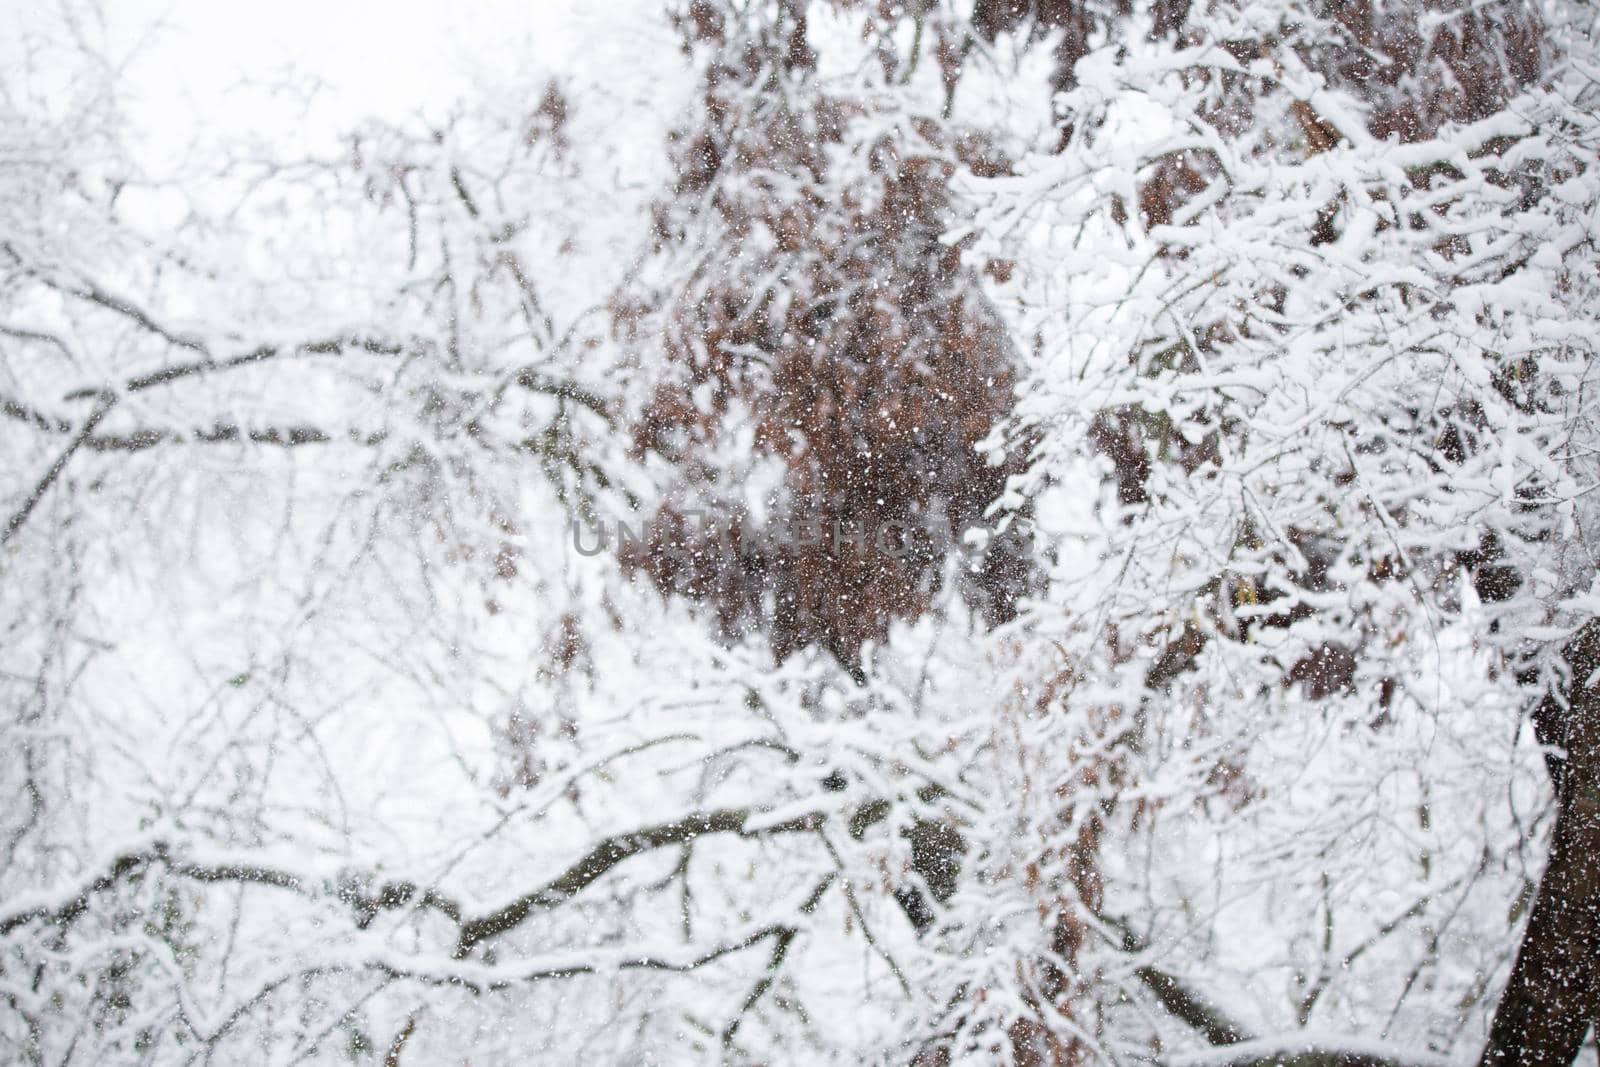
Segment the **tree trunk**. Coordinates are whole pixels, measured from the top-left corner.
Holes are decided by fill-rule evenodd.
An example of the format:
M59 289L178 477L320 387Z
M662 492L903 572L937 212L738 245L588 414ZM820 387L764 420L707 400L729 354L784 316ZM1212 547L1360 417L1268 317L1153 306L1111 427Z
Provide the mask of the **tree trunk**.
M1589 684L1600 667L1600 622L1591 622L1564 651L1572 673L1565 712L1559 716L1566 753L1564 771L1556 777L1559 812L1548 861L1511 975L1495 1014L1481 1066L1569 1064L1574 1060L1590 1026L1600 1015L1600 848L1600 685Z

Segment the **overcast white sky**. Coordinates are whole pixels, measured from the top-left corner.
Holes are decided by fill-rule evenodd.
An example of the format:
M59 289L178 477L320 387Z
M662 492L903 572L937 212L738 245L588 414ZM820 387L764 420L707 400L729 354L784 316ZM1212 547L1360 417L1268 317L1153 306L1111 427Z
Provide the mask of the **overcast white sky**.
M136 54L128 73L139 103L135 117L162 141L210 128L261 129L320 139L374 112L391 117L410 109L440 110L474 80L502 85L506 72L570 72L579 63L593 64L635 35L643 48L659 49L659 16L641 21L638 3L583 0L481 0L458 3L399 0L115 0L107 5L114 50ZM298 88L323 83L313 115L293 93L239 90L240 83L279 83L290 67L302 73Z

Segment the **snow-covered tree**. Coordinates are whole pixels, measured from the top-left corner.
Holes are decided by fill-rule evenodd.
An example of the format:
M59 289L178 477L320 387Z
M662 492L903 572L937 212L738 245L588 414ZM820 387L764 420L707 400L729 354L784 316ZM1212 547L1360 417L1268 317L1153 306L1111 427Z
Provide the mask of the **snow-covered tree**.
M1056 1055L1117 1054L1116 1039L1239 1045L1214 1062L1255 1062L1271 1047L1344 1048L1330 1030L1400 1040L1414 1062L1479 1047L1511 956L1552 818L1538 770L1540 743L1576 745L1593 661L1585 646L1594 604L1593 90L1579 34L1541 35L1536 14L1518 5L1429 5L1425 10L1218 3L1194 8L1165 32L1137 13L1111 22L1058 101L1071 136L1062 149L977 188L988 206L971 228L988 254L1016 259L1008 284L995 290L1027 357L1012 439L1032 450L1003 507L1030 503L1053 589L1031 612L1032 634L1058 643L1065 678L1054 695L1069 738L1096 739L1045 843L1057 934L1031 982L1032 1042ZM1491 1054L1517 1062L1570 1061L1594 1013L1585 997L1552 990L1585 966L1540 974L1544 1020L1496 1024ZM1120 965L1194 1032L1151 1025L1108 976L1119 963L1084 955L1084 926L1136 961ZM1227 1011L1198 1013L1134 967L1142 960L1198 980ZM1570 781L1556 835L1581 834ZM1569 925L1570 953L1590 936Z
M1600 1008L1600 773L1595 376L1600 150L1594 50L1581 4L944 0L638 0L607 14L605 39L563 66L491 71L462 99L356 125L338 142L287 145L230 132L155 170L95 10L70 4L5 45L0 77L0 765L0 1056L23 1063L781 1062L914 1064L1571 1062Z

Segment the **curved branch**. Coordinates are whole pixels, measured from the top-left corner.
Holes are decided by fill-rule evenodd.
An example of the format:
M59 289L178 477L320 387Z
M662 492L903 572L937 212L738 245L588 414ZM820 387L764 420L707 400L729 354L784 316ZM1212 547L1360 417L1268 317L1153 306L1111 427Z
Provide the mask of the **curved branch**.
M1251 1041L1248 1030L1180 979L1151 965L1138 965L1134 973L1169 1013L1201 1034L1211 1045L1230 1046ZM1099 919L1121 935L1121 949L1132 956L1148 952L1149 945L1123 923L1110 917L1100 915Z
M1170 1067L1460 1067L1456 1062L1436 1054L1345 1035L1304 1033L1244 1041L1196 1054L1175 1056L1165 1061Z
M1303 1031L1265 1038L1253 1037L1245 1027L1184 981L1152 965L1138 965L1134 973L1169 1013L1198 1032L1214 1049L1164 1060L1171 1067L1394 1067L1460 1067L1442 1056L1354 1036ZM1133 955L1147 951L1148 945L1118 920L1101 915L1100 920L1121 935L1123 950Z
M724 809L690 815L675 821L605 838L580 860L545 885L488 914L462 923L455 956L462 959L475 947L522 923L534 910L554 907L573 897L617 865L634 856L657 848L687 843L707 834L726 833L744 837L817 830L824 819L820 813L811 813L774 825L747 830L752 813L745 809Z
M410 908L436 911L459 928L454 958L463 959L471 949L519 925L535 911L553 907L571 899L625 860L655 849L689 842L705 834L726 833L749 839L784 833L815 831L823 824L823 814L814 812L770 824L751 825L757 814L747 809L720 809L690 814L678 820L604 838L582 858L534 890L487 914L469 918L460 903L435 889L409 881L384 881L367 890L368 878L358 873L332 879L244 859L196 857L164 840L155 839L126 850L109 860L102 871L65 890L30 900L0 915L0 937L32 922L45 922L60 929L70 925L88 909L90 901L147 868L161 866L173 875L202 883L243 883L275 888L316 899L333 898L351 908L358 929L365 929L380 912Z

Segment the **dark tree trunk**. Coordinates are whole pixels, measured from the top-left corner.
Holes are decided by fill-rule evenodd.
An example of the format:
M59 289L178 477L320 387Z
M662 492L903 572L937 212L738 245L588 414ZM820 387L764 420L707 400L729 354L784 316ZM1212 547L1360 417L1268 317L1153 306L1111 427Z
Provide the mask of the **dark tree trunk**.
M1589 684L1600 665L1600 622L1591 622L1564 651L1572 673L1565 709L1551 699L1541 709L1541 740L1557 740L1567 748L1564 766L1554 777L1560 807L1548 861L1510 979L1499 1003L1481 1063L1482 1067L1570 1064L1575 1058L1590 1026L1600 1015L1600 843L1600 684ZM1558 722L1560 738L1544 736Z

